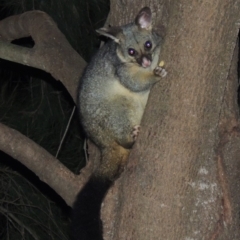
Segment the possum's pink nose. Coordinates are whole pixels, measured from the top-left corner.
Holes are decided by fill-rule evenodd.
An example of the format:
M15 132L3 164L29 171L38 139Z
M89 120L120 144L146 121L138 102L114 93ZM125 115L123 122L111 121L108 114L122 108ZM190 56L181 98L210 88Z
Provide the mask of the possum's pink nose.
M142 60L142 67L144 67L145 68L150 66L151 65L151 61L145 57L143 57Z

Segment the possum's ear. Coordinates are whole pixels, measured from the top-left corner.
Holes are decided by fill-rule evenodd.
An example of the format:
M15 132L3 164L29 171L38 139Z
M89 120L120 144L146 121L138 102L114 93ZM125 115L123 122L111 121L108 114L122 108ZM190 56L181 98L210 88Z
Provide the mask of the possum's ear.
M122 35L123 37L123 32L121 27L110 27L108 28L101 28L96 30L96 32L100 34L101 35L108 37L115 41L117 43L119 43L121 39Z
M135 19L135 24L141 29L151 30L152 28L152 16L151 9L149 7L145 7L143 8L142 8L138 14Z

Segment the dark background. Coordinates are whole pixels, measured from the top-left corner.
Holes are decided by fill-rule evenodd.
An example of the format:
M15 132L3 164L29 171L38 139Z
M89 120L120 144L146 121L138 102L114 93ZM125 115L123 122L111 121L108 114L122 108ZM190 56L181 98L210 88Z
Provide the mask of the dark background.
M55 156L57 152L74 107L73 101L61 83L56 81L48 74L42 71L0 59L0 122L19 131L33 140ZM17 161L0 151L0 240L41 239L45 240L52 239L69 239L70 209L60 197L45 184L41 182L35 174L30 171ZM99 47L100 41L94 30L104 25L109 9L109 0L103 0L52 0L48 1L40 0L0 0L0 20L9 16L32 10L41 10L46 12L52 17L75 50L76 50L87 62ZM75 112L66 136L57 158L73 172L78 173L85 163L83 151L83 143L84 137L81 130L77 114ZM15 44L31 47L35 44L30 37L14 41Z

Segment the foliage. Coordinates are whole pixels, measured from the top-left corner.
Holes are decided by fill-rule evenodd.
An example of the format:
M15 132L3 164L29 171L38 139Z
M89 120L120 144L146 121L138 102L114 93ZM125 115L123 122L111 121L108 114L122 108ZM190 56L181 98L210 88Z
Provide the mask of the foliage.
M39 191L30 181L24 178L19 174L11 169L5 168L0 168L1 188L5 190L0 192L1 199L0 204L0 209L1 213L0 218L0 239L57 239L68 240L68 224L69 220L64 215L58 205L44 195L49 190L47 186L41 186L41 188L45 188L44 194ZM34 178L33 176L29 176L32 182Z

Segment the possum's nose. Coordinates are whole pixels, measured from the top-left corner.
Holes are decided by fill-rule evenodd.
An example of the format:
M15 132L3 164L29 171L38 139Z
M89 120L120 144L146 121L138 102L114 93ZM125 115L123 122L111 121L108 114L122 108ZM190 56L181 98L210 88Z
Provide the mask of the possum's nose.
M145 68L150 66L151 64L151 60L150 60L146 57L144 56L142 59L142 65L141 63L142 67L144 67Z

